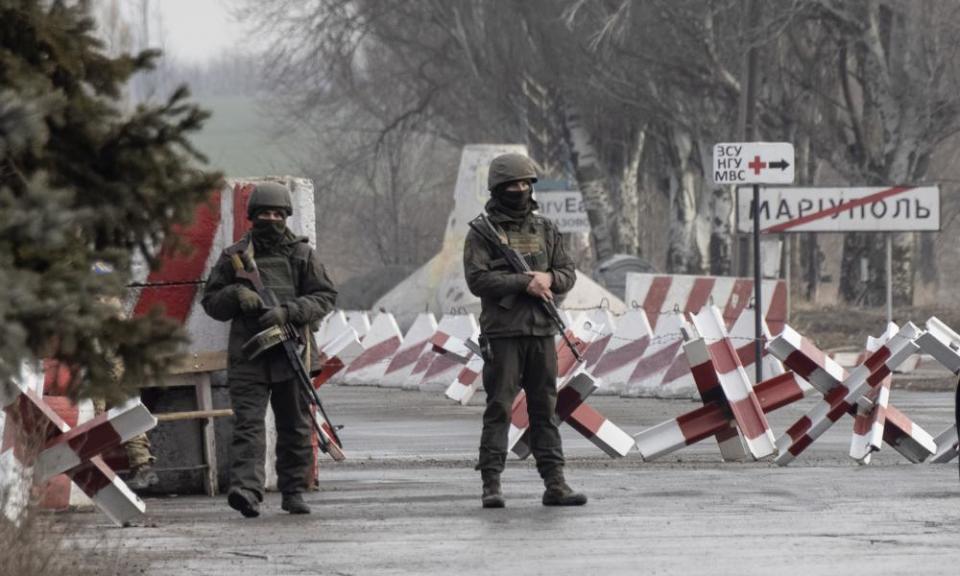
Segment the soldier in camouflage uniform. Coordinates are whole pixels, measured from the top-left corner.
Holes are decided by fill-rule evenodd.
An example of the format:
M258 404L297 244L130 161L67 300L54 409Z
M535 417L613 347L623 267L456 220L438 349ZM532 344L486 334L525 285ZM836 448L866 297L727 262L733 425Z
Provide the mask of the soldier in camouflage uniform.
M268 399L273 409L277 427L276 468L282 499L281 508L293 514L305 514L311 511L301 496L309 482L309 470L313 455L307 402L294 379L294 372L280 346L268 350L252 361L243 356L241 348L248 339L269 326L288 324L305 327L319 322L335 304L336 292L314 250L310 248L307 238L295 236L284 224L293 211L290 195L285 186L269 182L258 184L249 199L247 216L253 223L252 229L236 244L226 249L211 272L201 301L205 311L214 319L231 322L228 347L228 384L234 415L234 430L230 453L230 486L227 503L246 517L257 517L264 490L265 429L264 420ZM236 279L229 255L241 251L252 254L266 286L274 292L282 305L268 309L252 287ZM314 351L314 366L320 365Z
M482 502L483 508L500 508L506 504L501 492L500 476L505 466L512 403L521 388L526 392L531 450L546 488L542 499L543 505L583 505L587 497L572 490L564 480L564 459L556 412L557 357L554 338L557 328L538 301L567 293L575 283L575 266L564 250L559 232L551 222L533 212L538 206L531 196L533 183L537 181L535 164L523 154L505 154L494 159L489 167L488 186L492 196L485 207L488 218L506 237L510 245L524 255L532 272L516 273L488 241L471 229L465 240L464 255L465 276L470 291L481 299L480 323L484 349L483 383L486 397L478 465L483 483Z

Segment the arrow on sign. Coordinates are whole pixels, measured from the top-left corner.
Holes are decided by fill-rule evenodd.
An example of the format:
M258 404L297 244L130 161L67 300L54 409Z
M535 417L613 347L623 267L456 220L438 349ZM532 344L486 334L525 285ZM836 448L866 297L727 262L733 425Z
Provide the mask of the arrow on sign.
M781 160L773 162L769 162L768 165L769 168L778 168L782 170L782 171L789 167L789 163L785 159L781 159Z

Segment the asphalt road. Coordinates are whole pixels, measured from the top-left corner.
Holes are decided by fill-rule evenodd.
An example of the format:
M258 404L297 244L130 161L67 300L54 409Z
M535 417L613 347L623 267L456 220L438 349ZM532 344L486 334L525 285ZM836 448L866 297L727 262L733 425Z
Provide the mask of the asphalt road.
M472 470L479 433L482 395L466 408L449 402L440 395L369 388L338 388L324 391L328 408L345 427L342 434L350 457L346 463L323 463L320 490L306 495L315 513L294 518L279 510L279 494L269 494L261 518L247 521L226 506L224 498L176 497L147 499L148 517L143 525L121 529L109 527L98 513L73 513L68 519L77 524L73 541L83 547L105 541L118 547L131 565L127 572L152 575L466 574L736 574L740 575L891 574L956 574L960 563L960 487L957 465L911 465L889 447L874 455L871 465L861 466L846 457L852 420L844 418L788 468L767 462L723 463L712 439L647 464L636 454L612 461L570 428L563 427L570 483L590 495L587 507L568 509L544 508L540 503L542 488L532 462L509 460L504 482L507 509L483 511L479 504L479 474ZM631 434L698 406L690 401L598 397L590 403ZM892 402L935 436L952 418L952 393L893 390ZM782 432L812 401L775 412L770 419L775 432Z

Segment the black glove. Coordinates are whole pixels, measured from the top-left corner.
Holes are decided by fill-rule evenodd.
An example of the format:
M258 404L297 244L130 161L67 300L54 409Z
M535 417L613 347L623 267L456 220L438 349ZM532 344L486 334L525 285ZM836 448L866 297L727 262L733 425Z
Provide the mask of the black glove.
M287 323L289 314L287 308L282 306L278 306L269 309L259 317L259 321L262 327L267 328L274 325L281 326Z
M245 286L239 285L237 289L237 297L241 310L244 314L251 315L261 312L265 306L263 301L259 295L254 291Z

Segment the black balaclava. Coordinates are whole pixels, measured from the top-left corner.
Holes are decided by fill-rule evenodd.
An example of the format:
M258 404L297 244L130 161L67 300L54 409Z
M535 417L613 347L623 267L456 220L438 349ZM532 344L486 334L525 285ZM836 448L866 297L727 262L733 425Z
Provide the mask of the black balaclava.
M256 215L252 224L252 236L255 244L255 248L262 250L266 249L270 250L278 246L285 237L287 230L285 220L276 221L259 219Z
M521 192L507 192L506 188L510 183L506 183L499 186L492 191L491 195L495 209L512 218L519 219L526 217L534 208L534 204L532 200L532 195L533 191L532 186L525 191Z

